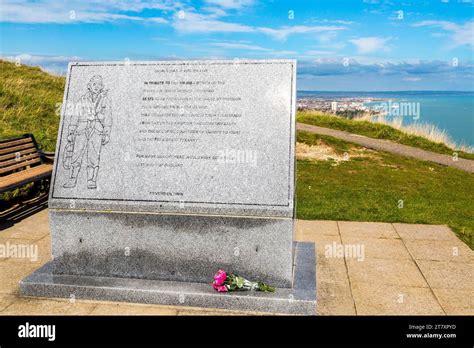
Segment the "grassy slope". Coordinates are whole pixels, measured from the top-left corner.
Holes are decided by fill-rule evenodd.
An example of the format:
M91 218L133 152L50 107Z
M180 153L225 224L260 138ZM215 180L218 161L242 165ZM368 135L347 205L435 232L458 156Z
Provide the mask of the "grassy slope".
M304 219L317 219L394 222L437 224L448 224L456 234L472 248L474 248L474 214L472 208L474 197L474 175L454 168L446 167L429 162L410 159L378 151L374 157L353 158L336 166L331 162L297 161L297 217ZM316 145L319 138L342 153L359 146L329 137L323 137L305 132L298 132L298 141ZM403 208L398 208L399 200L403 200Z
M435 143L422 137L407 134L387 125L373 123L368 121L354 121L341 117L337 117L314 112L299 112L297 118L298 122L329 128L345 131L356 134L364 135L372 138L383 139L387 139L399 143L438 153L451 155L456 152L460 158L474 159L474 154L466 153L461 151L455 151L443 144L439 143Z
M56 77L48 74L42 71L38 68L23 66L16 66L12 63L0 60L0 139L8 138L32 132L42 148L47 151L53 151L55 147L59 117L56 113L57 103L61 103L63 95L65 79L62 77Z

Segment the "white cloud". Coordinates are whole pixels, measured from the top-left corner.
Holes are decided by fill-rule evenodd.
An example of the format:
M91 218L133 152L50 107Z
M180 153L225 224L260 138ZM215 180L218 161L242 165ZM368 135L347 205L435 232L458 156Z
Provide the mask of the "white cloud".
M417 77L407 77L403 78L403 81L414 82L422 81L421 80L421 78Z
M278 40L285 41L289 35L295 34L318 33L339 31L347 28L343 26L285 26L277 29L269 28L262 27L257 30L268 35Z
M314 17L310 17L306 22L311 23L318 23L331 24L335 24L350 25L354 23L353 21L344 20L330 19L322 19Z
M211 43L211 46L214 46L227 49L237 49L259 51L272 51L272 49L262 47L257 45L253 45L244 43L234 42L220 42L216 43Z
M253 4L254 0L206 0L205 2L211 5L215 5L228 9L239 9Z
M217 19L215 14L209 15L200 14L189 11L183 11L184 17L180 19L180 15L176 13L174 18L173 27L180 32L186 33L207 32L253 32L254 28L249 26L233 23L224 22Z
M173 9L175 5L171 5L166 1L135 1L131 0L118 2L114 1L94 0L85 2L76 0L68 1L39 0L33 2L22 0L17 1L5 0L0 1L0 22L29 23L49 23L68 24L76 22L108 22L120 20L143 21L150 21L158 23L166 23L167 19L160 17L143 17L123 13L124 11L131 12L139 12L145 9L154 9L163 11Z
M207 14L197 13L193 10L183 10L180 15L177 11L174 17L173 27L178 31L184 33L193 33L233 32L254 33L259 32L278 40L283 41L290 35L296 34L315 33L320 33L325 39L327 34L334 38L333 32L346 29L346 27L342 26L285 26L278 28L257 27L231 22L224 22L218 18L222 16L217 12L213 11Z
M305 52L305 55L311 56L326 55L333 55L334 53L333 51L319 50L310 50Z
M202 6L201 11L209 13L209 16L216 17L214 18L220 17L224 17L228 15L228 14L224 9L217 7L203 7Z
M469 21L462 25L457 24L452 22L446 21L427 20L413 24L414 27L425 27L423 26L437 27L451 33L451 37L454 48L455 47L463 45L474 46L474 21Z
M241 50L253 52L262 55L280 56L297 55L297 51L285 50L278 50L270 48L267 48L245 42L215 42L208 44L211 46L221 48L228 50Z
M391 38L368 37L364 37L362 38L354 39L350 40L350 42L357 46L358 53L363 54L369 53L382 50L386 50L388 49L385 45Z

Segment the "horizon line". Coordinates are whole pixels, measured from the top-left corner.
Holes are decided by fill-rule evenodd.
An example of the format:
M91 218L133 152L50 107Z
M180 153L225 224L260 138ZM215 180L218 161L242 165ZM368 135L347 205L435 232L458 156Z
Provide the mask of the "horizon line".
M328 92L349 93L380 93L401 92L441 92L446 93L444 92L457 93L461 92L466 93L474 93L474 90L353 90L355 91L347 90L297 90L297 92Z

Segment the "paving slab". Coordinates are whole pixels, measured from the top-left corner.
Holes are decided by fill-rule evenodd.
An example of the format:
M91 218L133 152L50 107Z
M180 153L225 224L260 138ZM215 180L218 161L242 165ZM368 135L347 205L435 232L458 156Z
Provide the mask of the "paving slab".
M317 304L317 311L318 315L355 315L356 311L353 300L350 286L347 281L340 281L322 280L318 282L318 295L320 299Z
M303 237L308 237L313 238L316 236L324 235L335 236L339 236L338 226L336 221L320 220L297 220L296 225L296 233Z
M6 294L0 294L0 313L10 305L14 302L17 301L18 297L14 295Z
M351 237L343 236L342 239L344 245L347 246L351 245L354 246L363 246L363 250L364 258L397 259L403 259L408 260L412 258L404 244L401 239L387 238L375 238L355 237Z
M235 316L249 316L249 315L253 316L274 315L279 315L276 313L269 313L249 311L222 310L217 309L195 308L190 307L182 309L180 307L177 312L177 316L230 316L228 315Z
M432 289L445 311L449 315L474 315L474 290L450 289L442 289L434 288Z
M337 258L344 259L344 255L339 253L341 246L342 248L342 243L340 237L335 236L329 239L327 239L314 241L317 254L320 256L327 258Z
M48 211L49 210L45 209L40 212L26 218L21 221L16 223L12 226L2 231L0 229L0 238L22 239L37 240L42 238L49 234Z
M474 263L447 262L443 261L434 261L416 260L424 276L432 288L449 289L455 289L472 290L474 293Z
M2 315L86 315L92 312L92 310L98 305L91 303L83 303L78 301L42 299L18 298L16 301L0 313Z
M402 239L411 240L435 240L456 241L460 241L451 230L450 228L444 225L430 225L414 224L392 223L393 226Z
M177 315L178 311L175 307L165 306L158 306L138 304L112 303L100 303L88 314L93 315Z
M387 285L402 286L423 287L428 288L426 281L413 260L405 260L368 258L363 261L359 261L351 259L347 259L347 263L350 279L352 284L356 282L365 283L376 285Z
M367 283L355 282L352 287L352 290L358 314L361 315L444 315L445 313L430 289L425 287L417 287L385 285L374 283Z
M341 257L332 251L336 247L341 245L341 241L339 236L324 236L329 239L316 241L315 244L317 253L316 272L318 294L317 313L320 315L355 315L356 313L353 300L344 256Z
M346 282L349 287L349 281L346 264L344 258L326 257L324 254L318 253L316 266L317 270L316 274L319 281Z
M415 260L440 261L461 262L474 263L474 251L469 248L466 244L459 240L428 240L406 239L404 242L407 248Z
M0 255L0 262L9 259L17 259L21 260L24 259L20 256L24 255L31 245L37 241L30 239L14 239L10 238L0 237L0 246L1 250ZM12 249L14 250L14 254L12 256ZM17 252L20 251L20 253Z
M375 238L400 238L396 232L392 224L388 223L378 222L365 222L343 221L338 221L339 230L342 237Z
M18 294L19 290L19 284L20 280L30 274L39 266L35 265L30 262L14 262L8 259L0 262L0 294Z
M26 239L9 239L4 243L5 240L0 240L0 244L2 244L9 248L13 248L17 250L13 255L10 251L4 258L0 258L0 262L3 260L8 260L9 262L22 263L29 263L38 268L51 259L51 244L49 235L39 240L34 241Z

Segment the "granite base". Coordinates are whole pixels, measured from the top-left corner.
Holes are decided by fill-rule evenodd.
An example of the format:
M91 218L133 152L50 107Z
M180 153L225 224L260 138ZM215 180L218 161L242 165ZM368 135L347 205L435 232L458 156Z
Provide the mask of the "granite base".
M68 298L96 300L128 302L193 307L212 308L247 311L268 312L287 314L314 315L316 311L316 264L314 243L300 242L295 242L294 276L292 288L277 288L274 293L248 292L219 293L214 291L209 283L203 283L108 277L54 274L54 260L48 263L20 282L20 296Z

